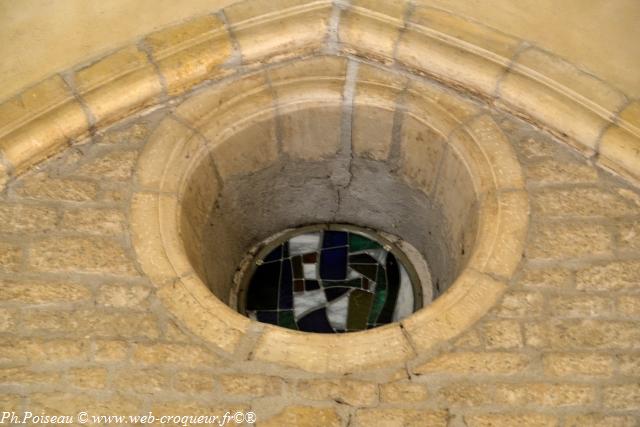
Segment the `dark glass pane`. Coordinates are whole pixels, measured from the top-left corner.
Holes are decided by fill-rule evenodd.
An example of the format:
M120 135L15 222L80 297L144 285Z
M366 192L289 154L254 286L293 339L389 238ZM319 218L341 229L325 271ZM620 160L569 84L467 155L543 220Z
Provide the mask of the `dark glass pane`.
M315 252L311 253L308 253L303 255L303 263L310 264L316 263L317 261L317 253Z
M393 314L395 308L400 284L400 270L396 259L393 254L389 253L386 260L387 286L387 298L383 309L378 320L379 323L391 323Z
M316 290L320 288L319 282L315 280L305 280L305 288L307 291Z
M343 295L350 290L351 290L351 288L339 287L333 287L329 288L324 289L327 300L330 301L334 300L339 297Z
M347 330L361 330L366 328L368 317L373 300L373 295L372 293L360 290L353 290L349 297L349 302L347 324Z
M386 274L384 268L379 268L376 280L376 285L374 299L371 310L368 323L375 325L379 323L378 319L383 309L387 297Z
M246 305L246 310L270 310L278 308L278 291L280 279L281 262L275 262L273 263L263 264L257 267L251 279L247 294Z
M278 324L279 326L291 329L298 329L295 321L294 312L289 310L286 310L278 312Z
M293 288L294 292L303 292L305 289L304 280L294 280L293 284Z
M276 311L257 311L256 314L257 318L260 322L269 323L275 325L279 324L278 323L278 312Z
M348 233L341 231L336 231L328 230L323 233L323 237L322 248L329 248L339 246L347 246Z
M350 255L349 258L349 262L352 264L371 264L378 265L378 261L374 258L371 256L367 254L356 254L354 255Z
M342 280L346 279L347 273L347 247L342 247L340 248L328 249L322 250L320 258L320 278L324 280Z
M282 245L280 245L269 253L268 255L264 257L263 262L268 262L278 260L282 258Z
M285 259L282 263L282 270L279 293L279 302L278 309L293 309L293 290L291 261L289 259Z
M349 248L350 252L356 252L368 249L380 249L382 246L378 243L370 239L360 235L352 233L349 233Z
M364 276L370 280L375 281L377 275L378 265L366 264L350 264L351 268Z
M295 257L291 258L293 269L293 275L294 279L300 279L304 278L302 262L302 260L301 256L293 256Z
M317 310L311 312L303 317L299 319L297 323L300 330L308 332L330 333L334 332L327 317L326 310L324 307Z

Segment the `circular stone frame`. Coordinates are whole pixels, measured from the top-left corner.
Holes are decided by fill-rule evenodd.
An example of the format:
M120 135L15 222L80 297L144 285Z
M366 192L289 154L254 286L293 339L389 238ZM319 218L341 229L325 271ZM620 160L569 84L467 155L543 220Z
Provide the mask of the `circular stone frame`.
M200 89L175 108L174 112L163 120L151 136L138 162L136 173L136 185L130 208L133 244L141 267L156 287L159 300L186 328L232 358L247 358L320 373L331 372L344 373L403 363L458 335L484 315L500 298L520 262L528 228L529 204L519 163L511 146L490 115L471 102L425 79L342 57L324 56L291 61L279 66L265 66ZM404 92L406 100L402 108L405 114L429 127L446 139L449 149L461 159L473 182L473 190L480 202L477 235L466 265L444 294L432 303L399 322L365 331L342 334L309 334L251 321L218 299L201 279L188 254L189 237L180 233L181 202L189 189L185 187L192 170L207 159L224 166L213 179L223 180L231 172L250 173L260 167L260 156L248 160L226 147L221 150L221 142L253 122L277 115L277 111L326 105L339 106L345 111L371 104L392 113L397 109L398 94ZM219 191L214 184L198 189L192 209L201 215L208 215ZM258 155L276 155L256 146ZM355 88L356 95L351 99L342 95ZM359 71L347 73L347 63Z

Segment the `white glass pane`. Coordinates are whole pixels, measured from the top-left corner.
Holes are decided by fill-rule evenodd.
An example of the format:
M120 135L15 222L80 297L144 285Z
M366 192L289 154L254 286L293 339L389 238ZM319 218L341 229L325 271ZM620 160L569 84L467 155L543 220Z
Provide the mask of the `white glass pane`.
M294 237L289 240L289 250L290 256L299 255L306 253L318 251L320 247L320 233L308 233L300 235Z
M335 329L344 330L346 329L346 325L348 312L348 305L350 292L349 292L328 304L326 311L328 319L331 324Z
M319 289L320 290L308 291L301 293L294 293L294 312L296 319L300 318L300 317L313 309L317 308L324 305L327 301L323 290Z

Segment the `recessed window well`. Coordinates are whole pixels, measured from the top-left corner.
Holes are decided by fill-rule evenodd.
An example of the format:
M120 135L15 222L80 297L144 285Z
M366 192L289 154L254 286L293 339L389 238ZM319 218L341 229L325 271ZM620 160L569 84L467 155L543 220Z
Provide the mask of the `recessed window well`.
M299 228L283 233L259 250L242 281L239 298L239 309L253 319L296 330L326 333L359 331L376 327L402 319L422 307L422 293L418 277L407 256L391 241L367 229L345 225L318 225Z
M510 144L492 118L475 104L437 85L387 69L339 57L317 57L284 64L200 88L157 127L137 163L135 192L131 204L132 239L141 267L157 287L158 298L187 329L233 357L246 351L252 360L278 363L314 372L350 372L387 363L401 363L456 336L482 317L501 296L520 262L528 224L528 202L518 162Z

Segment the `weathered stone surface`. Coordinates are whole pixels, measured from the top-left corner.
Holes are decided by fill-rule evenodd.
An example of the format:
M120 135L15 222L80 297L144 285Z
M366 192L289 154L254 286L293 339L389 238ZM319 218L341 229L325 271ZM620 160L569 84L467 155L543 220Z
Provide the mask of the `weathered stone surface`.
M633 427L637 425L636 422L635 417L622 415L618 416L614 415L608 415L601 413L588 413L590 414L568 415L565 419L565 427L610 427L614 426L619 427Z
M554 147L552 143L541 138L531 137L526 137L516 143L516 147L525 159L534 159L538 157L547 157L552 156L555 152Z
M342 427L342 419L333 408L320 408L304 406L289 406L278 414L263 421L258 419L258 426L265 427L278 427L285 426L314 427L320 425L330 427Z
M148 393L160 392L170 388L171 378L170 373L156 368L144 368L146 369L122 370L117 372L113 381L115 386L118 390L137 391L135 392Z
M22 248L18 246L13 244L0 242L0 271L17 271L20 269L22 262L23 252Z
M614 262L582 269L577 272L576 283L577 289L585 291L604 291L631 290L640 288L640 261L626 261L624 262Z
M116 313L85 310L64 311L32 310L24 313L23 319L25 327L35 332L58 334L64 334L74 336L122 337L129 338L137 337L158 338L159 331L156 319L152 316L145 314L128 313L124 315Z
M618 298L617 305L617 311L624 316L631 318L640 318L640 296L622 296Z
M186 365L190 367L203 366L209 367L218 364L220 359L216 354L202 347L193 345L171 344L155 343L157 344L138 344L134 347L133 354L133 360L139 363L150 364L163 364Z
M613 243L611 234L607 227L597 224L557 224L552 223L541 225L534 234L526 250L528 258L545 260L554 259L567 259L611 255Z
M93 357L96 362L101 363L118 363L123 361L127 358L129 350L129 344L123 340L96 340L95 344Z
M99 156L95 159L85 164L78 169L78 174L89 176L100 179L111 179L119 181L123 181L131 177L136 160L138 156L138 152L134 150L118 150Z
M511 405L516 405L520 406L532 403L541 406L553 407L576 406L586 405L594 402L596 398L595 388L590 385L562 384L536 383L523 383L519 384L501 384L496 387L496 400Z
M122 233L125 227L125 217L121 211L113 209L97 209L86 208L80 209L70 210L63 213L61 225L62 228L79 232L94 234L114 235Z
M100 272L110 272L115 274L138 275L129 257L120 243L110 239L100 237L88 238L64 237L66 238L48 238L33 244L30 250L30 263L34 269L48 271L77 271Z
M148 298L150 294L150 288L138 285L116 284L103 284L98 287L98 294L96 298L96 303L109 307L126 307L136 309L146 308L148 305Z
M0 232L7 233L23 233L46 232L55 228L58 214L55 209L44 207L17 205L0 205Z
M414 185L425 193L430 194L433 190L434 183L438 173L438 165L440 164L445 148L445 144L441 136L432 129L428 127L424 124L412 118L407 118L403 123L402 132L401 169L405 177Z
M627 250L640 250L640 221L635 221L637 222L621 223L617 224L618 246L620 249Z
M450 383L441 388L438 393L441 398L449 405L456 406L476 406L485 405L493 402L494 398L490 385L482 384L456 383Z
M563 289L571 287L573 284L573 271L562 269L539 269L525 268L518 282L524 286L532 288L549 289Z
M491 352L481 353L462 352L458 353L450 353L442 355L415 368L414 372L419 375L424 374L463 374L467 375L510 374L520 372L527 368L529 362L527 357L521 354L504 352Z
M387 403L395 403L418 402L426 401L429 395L426 384L414 383L406 381L391 382L393 383L382 384L380 388L380 401Z
M355 413L354 424L355 427L364 427L376 425L382 427L417 427L426 425L436 427L443 427L447 426L448 415L446 411L423 411L408 409L360 409Z
M294 158L311 159L318 159L334 155L338 151L340 143L342 122L342 107L338 105L333 107L323 107L304 109L292 111L280 118L282 130L282 142L283 150Z
M467 427L511 427L515 426L528 427L555 427L559 425L559 421L554 415L548 415L531 413L513 414L490 413L478 415L468 415L464 417Z
M53 384L61 382L62 378L62 373L58 370L53 370L31 369L23 367L17 368L0 368L0 384L5 385L22 385L45 384Z
M565 317L594 317L605 316L611 313L612 309L612 305L610 299L602 296L578 295L576 296L555 296L549 299L549 308L552 316Z
M258 397L266 396L279 395L282 393L284 382L281 378L271 376L255 375L222 375L217 378L225 393L232 395L242 395Z
M540 315L542 313L544 305L544 296L539 292L534 292L514 291L506 294L497 308L498 315L502 317L511 317L515 318L520 317L528 317Z
M539 348L549 348L557 350L582 349L640 349L640 330L635 322L627 321L589 320L559 320L540 323L533 323L525 325L525 339L527 345Z
M0 355L0 363L19 363L46 362L50 363L61 362L71 362L86 361L89 356L89 345L87 341L79 340L59 339L19 338L10 338L2 337L0 343L3 351Z
M612 375L613 369L613 357L608 355L599 354L577 353L550 353L543 356L544 371L546 375L573 378L577 375L580 376L599 377Z
M316 400L335 400L351 406L372 406L378 401L378 393L377 386L373 383L344 379L346 380L312 380L299 382L296 387L296 394L307 399Z
M43 175L34 175L28 177L21 181L20 185L15 188L15 192L22 197L40 199L78 201L87 201L95 199L98 192L96 183L80 180L52 178L47 177Z
M596 170L585 163L578 163L574 161L568 161L564 159L546 159L533 163L525 168L525 174L529 182L539 185L562 184L593 183L597 181L598 177Z
M97 139L98 143L105 144L121 144L136 145L144 141L150 133L150 123L143 120L132 124L121 129L116 129L110 130L105 133L99 138Z
M629 384L607 386L604 389L604 394L603 398L604 404L607 408L626 410L636 410L640 409L640 385L637 381Z
M377 160L386 160L388 156L392 140L392 133L394 121L394 112L379 108L357 104L354 108L353 116L352 139L353 150L356 155Z
M179 94L203 80L218 77L233 72L221 65L228 60L232 49L228 34L220 17L212 15L205 15L154 33L145 38L145 43L151 51L167 84L170 95ZM175 46L182 46L178 51Z
M0 301L21 303L28 304L58 303L84 301L88 300L92 295L90 289L84 285L71 283L58 283L39 281L18 282L9 280L0 279Z
M132 45L123 48L111 54L76 71L74 77L76 86L96 120L97 124L106 124L126 116L147 105L155 103L162 92L162 87L160 79L145 52Z
M485 344L488 349L507 349L520 348L523 344L523 340L520 328L520 324L514 321L506 320L486 321L482 327L484 334L484 338Z
M83 388L100 389L106 387L108 371L102 367L86 367L84 368L75 368L70 370L68 374L72 384L77 387Z
M640 354L636 353L634 354L622 354L617 357L618 361L618 368L621 374L631 376L640 376Z
M593 188L551 189L545 189L534 193L531 202L532 209L545 217L561 218L564 217L577 217L581 218L598 217L614 218L632 214L638 210L613 191L608 191L595 187Z
M113 394L107 397L99 397L94 394L82 393L77 394L73 393L55 391L57 392L48 392L32 393L30 403L34 414L46 413L48 415L64 415L77 414L82 411L86 411L89 414L110 414L111 412L121 414L137 414L141 409L141 401L131 396L124 396L117 394Z
M5 332L9 331L16 327L17 321L17 313L15 309L0 308L0 331Z
M173 381L173 385L174 389L180 392L196 394L207 393L212 392L215 382L212 374L207 372L193 371L182 371L177 373Z

